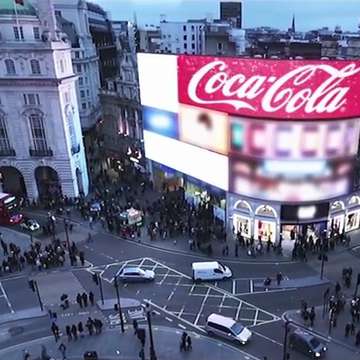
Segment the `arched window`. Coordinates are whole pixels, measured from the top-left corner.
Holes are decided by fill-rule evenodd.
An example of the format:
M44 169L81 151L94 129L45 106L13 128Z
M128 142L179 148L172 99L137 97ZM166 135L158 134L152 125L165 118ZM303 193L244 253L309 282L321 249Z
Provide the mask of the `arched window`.
M6 59L5 62L6 70L8 75L14 75L16 74L15 65L14 61L10 59Z
M43 122L43 118L41 114L37 113L32 113L29 117L29 122L34 150L46 151L48 149L47 144L45 131Z
M8 151L10 148L9 140L7 130L5 118L0 113L0 152Z
M37 74L41 74L40 65L39 61L35 59L33 59L30 61L31 69L32 74L37 75Z

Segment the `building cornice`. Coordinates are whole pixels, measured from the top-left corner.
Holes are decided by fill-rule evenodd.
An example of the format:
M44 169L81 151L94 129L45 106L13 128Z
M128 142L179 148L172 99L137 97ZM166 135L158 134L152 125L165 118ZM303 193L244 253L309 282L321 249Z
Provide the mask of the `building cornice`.
M28 78L0 78L0 86L10 86L8 87L17 86L58 86L62 84L67 82L69 80L74 79L74 80L79 76L75 75L73 75L66 77L57 79L55 78L40 78L36 79Z

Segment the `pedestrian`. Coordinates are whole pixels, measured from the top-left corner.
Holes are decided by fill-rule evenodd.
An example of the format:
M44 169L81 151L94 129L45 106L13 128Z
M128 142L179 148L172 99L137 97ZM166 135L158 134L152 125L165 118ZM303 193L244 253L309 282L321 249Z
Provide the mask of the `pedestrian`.
M73 337L76 342L78 338L77 327L74 323L71 328L71 332Z
M81 308L83 308L83 299L81 294L79 292L76 297L76 301L80 307Z
M356 335L355 344L357 346L359 346L360 344L360 330L359 330Z
M276 276L277 284L277 286L280 286L281 280L282 282L283 277L281 273L282 272L278 272Z
M335 294L338 295L339 295L340 291L341 291L341 284L340 286L339 282L337 282L335 288Z
M310 324L311 327L315 326L314 325L314 323L316 315L314 305L313 308L312 306L309 314Z
M87 321L85 326L87 327L90 337L91 336L93 335L93 321L90 316Z
M351 328L351 324L349 323L348 322L345 326L345 337L348 338L350 333Z
M134 334L137 335L138 329L138 322L135 318L133 321Z
M84 333L84 329L83 324L80 320L77 326L78 331L79 335L79 337L83 338L84 336L83 331Z
M50 357L47 352L47 350L45 346L46 345L41 345L41 352L40 359L43 360L49 360L50 358Z
M94 307L94 295L92 291L90 291L89 296L89 301L92 307L93 305Z
M59 339L59 329L57 325L56 326L55 322L52 322L51 329L52 332L54 336L55 340L56 343Z
M139 359L141 360L145 360L145 355L144 348L143 345L139 353Z
M66 325L65 332L66 330L66 334L68 338L68 342L70 342L72 339L71 327L68 325Z
M238 257L238 253L239 247L238 243L236 241L235 248L235 257Z
M85 264L85 261L84 252L82 251L79 252L79 257L81 265L82 266L86 265Z
M23 350L23 360L31 360L31 356L29 352L27 351L29 350Z
M181 337L180 344L180 352L185 351L186 351L186 345L187 333L185 332L183 332Z
M350 335L353 335L351 336L355 335L355 328L356 330L354 322L352 322L350 328Z
M186 341L186 351L192 350L192 341L190 336L188 335L187 334Z
M88 306L88 296L86 292L83 292L82 297L83 303L85 308L86 307Z
M58 349L61 353L62 357L62 360L66 360L66 347L64 343L61 343Z

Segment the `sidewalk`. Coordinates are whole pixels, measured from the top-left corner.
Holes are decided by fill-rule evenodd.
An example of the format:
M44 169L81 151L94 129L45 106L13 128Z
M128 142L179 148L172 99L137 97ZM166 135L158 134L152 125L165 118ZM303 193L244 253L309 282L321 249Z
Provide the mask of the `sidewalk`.
M300 310L286 312L285 317L295 323L302 327L307 327L312 331L339 344L344 345L349 348L356 349L358 352L360 348L355 346L355 336L351 335L347 338L345 336L345 325L349 322L351 322L350 310L350 306L348 301L343 311L338 315L337 320L337 325L329 331L329 316L326 312L323 319L323 307L319 306L315 308L316 315L313 327L310 327L309 320L306 324L301 316ZM359 330L360 323L355 324L356 328L355 333Z
M11 347L0 351L0 358L8 360L18 360L22 358L22 352L26 349L32 356L32 360L38 359L41 352L41 345L45 346L48 354L57 360L62 360L58 347L62 340L67 348L66 354L67 359L82 360L85 351L96 351L100 360L112 359L125 360L139 359L139 352L141 348L140 342L134 334L132 328L126 328L126 333L121 334L119 329L107 330L100 335L94 336L87 336L75 342L68 343L64 336L59 343L55 343L53 337L47 337ZM224 359L229 360L244 360L251 359L256 360L256 358L232 346L222 343L214 339L192 333L188 333L192 338L192 343L193 349L188 352L179 352L179 343L182 332L173 328L153 326L153 334L156 354L159 360L176 360L180 359L195 360L203 359L212 360ZM146 326L140 326L146 329L145 355L148 360L149 357L149 338L148 331Z

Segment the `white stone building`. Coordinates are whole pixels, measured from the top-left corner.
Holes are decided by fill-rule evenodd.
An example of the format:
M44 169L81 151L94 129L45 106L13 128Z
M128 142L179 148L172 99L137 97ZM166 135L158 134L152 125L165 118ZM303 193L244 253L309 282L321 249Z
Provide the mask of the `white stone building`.
M88 177L79 114L76 90L77 77L73 71L71 56L71 44L67 41L67 36L58 30L51 0L42 0L37 10L26 0L23 5L15 4L14 0L3 0L0 4L0 164L1 190L33 199L55 197L61 194L71 197L78 196L80 192L88 193Z
M101 116L101 112L99 94L100 85L99 58L89 27L89 12L87 2L79 0L53 0L55 9L56 18L63 31L66 32L72 45L72 61L74 70L78 77L76 87L81 124L84 131L88 130L94 126Z

